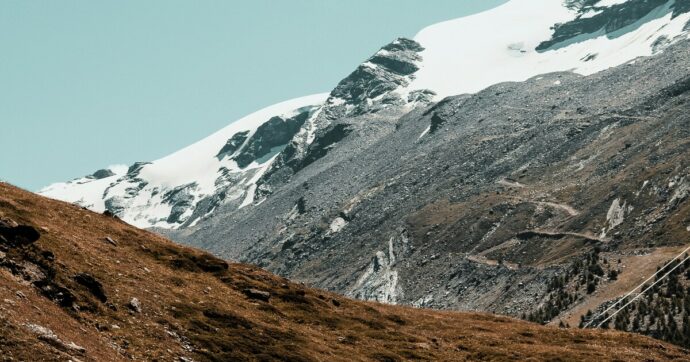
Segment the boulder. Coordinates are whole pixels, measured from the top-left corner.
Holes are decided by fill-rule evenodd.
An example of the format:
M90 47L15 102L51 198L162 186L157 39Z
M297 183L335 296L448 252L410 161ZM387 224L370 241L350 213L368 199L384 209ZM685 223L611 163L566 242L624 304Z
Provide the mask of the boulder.
M128 305L129 309L137 313L141 313L142 311L141 304L137 297L135 297L131 299Z
M271 296L272 295L268 292L259 290L258 289L248 288L243 291L246 296L251 299L258 300L266 302L268 302Z
M34 227L26 225L20 225L13 220L5 218L6 219L0 219L0 241L8 244L13 247L28 245L36 241L40 238L40 234Z
M43 341L62 351L67 352L74 352L82 354L86 352L85 348L82 347L72 342L65 342L60 339L51 329L35 324L25 324L26 328L37 336L38 339Z

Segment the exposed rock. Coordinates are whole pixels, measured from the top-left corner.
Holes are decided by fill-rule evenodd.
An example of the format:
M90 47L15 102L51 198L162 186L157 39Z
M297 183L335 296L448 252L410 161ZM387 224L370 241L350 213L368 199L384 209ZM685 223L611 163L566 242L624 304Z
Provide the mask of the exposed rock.
M331 94L332 97L344 100L347 104L351 104L361 108L360 112L365 109L364 103L365 99L374 99L409 82L408 76L412 75L419 69L416 63L421 60L419 53L424 50L416 41L404 38L400 38L385 46L371 58L338 84Z
M0 218L0 230L5 229L9 229L14 228L19 226L19 224L15 221L11 219L7 218Z
M71 290L48 277L47 278L39 280L33 282L33 285L37 287L43 295L63 308L73 308L77 299Z
M607 213L606 218L609 227L603 229L602 232L601 237L606 237L607 233L623 223L626 215L632 210L632 206L628 206L624 200L622 201L617 197L612 203Z
M612 38L618 36L617 31L629 26L640 26L639 21L645 17L651 15L654 11L661 10L661 14L654 14L656 18L670 13L675 17L690 10L688 2L684 0L670 2L666 0L629 0L606 7L597 6L596 2L573 1L571 6L583 14L591 11L596 13L591 16L579 16L574 20L554 26L554 32L551 39L543 42L536 47L537 51L543 51L555 49L560 45L576 41L583 41L588 38L598 37L603 34Z
M273 117L259 127L248 141L246 146L233 158L237 163L240 168L244 168L253 162L267 155L276 148L287 145L307 119L311 113L311 108L301 112L297 115L286 119L278 116Z
M86 352L85 348L82 347L72 342L65 342L60 339L51 329L35 324L25 324L26 328L31 332L38 336L37 338L65 352L78 353L82 354Z
M271 189L289 180L291 176L329 153L336 143L343 141L357 127L344 121L357 117L373 116L394 119L405 111L404 107L413 101L417 105L424 105L431 101L433 92L423 90L412 93L407 97L394 91L400 88L409 85L418 69L417 63L422 59L419 53L424 49L416 42L410 39L400 38L385 46L344 79L334 88L325 104L306 119L302 127L257 183L257 196L262 197L271 193ZM373 138L378 135L370 134Z
M97 179L102 179L114 176L115 174L112 170L108 169L102 169L95 172L91 175L92 178Z
M393 237L388 241L388 253L377 251L370 264L358 279L348 294L359 299L376 301L386 303L395 304L402 293L398 281L398 272L394 269L396 262L396 257L394 252Z
M243 292L248 298L262 301L267 302L268 302L271 296L272 295L268 292L259 290L258 289L248 288L243 291Z
M191 192L198 186L195 182L190 184L184 185L177 187L166 193L163 197L164 202L172 206L171 211L166 221L169 223L179 223L183 221L183 215L189 211L193 206L194 197Z
M106 209L103 213L104 216L113 218L118 219L119 219L117 215L116 215L111 211L107 209Z
M128 306L133 312L140 313L142 312L142 309L140 301L137 299L139 298L133 297L128 304Z
M0 235L11 247L15 247L28 245L36 241L40 238L40 234L34 227L27 225L20 225L10 219L2 219L0 222Z
M248 137L249 131L242 131L233 135L226 143L216 156L218 159L222 159L227 156L231 156L244 144Z
M108 236L103 240L114 246L117 246L117 242L115 240Z
M353 131L352 127L346 124L335 124L327 129L322 136L318 137L309 147L306 156L299 167L303 168L326 155L331 148L346 137Z
M332 233L336 233L343 229L347 224L347 221L341 217L338 217L333 220L329 226L330 232Z
M127 171L127 175L130 177L136 177L145 165L151 164L151 162L136 162L130 166Z

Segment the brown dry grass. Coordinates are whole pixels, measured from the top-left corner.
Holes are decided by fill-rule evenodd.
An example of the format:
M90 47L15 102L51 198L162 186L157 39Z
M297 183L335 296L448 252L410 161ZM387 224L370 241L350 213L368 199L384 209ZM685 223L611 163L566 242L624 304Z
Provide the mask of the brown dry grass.
M641 336L610 331L589 331L557 329L492 315L432 311L354 301L331 293L307 288L248 265L232 264L228 270L217 268L222 262L200 251L177 245L155 234L132 227L118 220L84 210L75 206L43 198L5 184L0 184L0 216L41 229L42 237L27 250L12 250L8 255L26 259L50 251L53 255L54 281L75 294L79 310L59 306L44 296L35 287L0 267L0 350L2 358L27 361L68 360L71 356L39 340L26 329L25 324L31 323L49 327L64 341L70 341L86 348L87 353L75 357L85 361L153 360L174 361L183 355L198 361L263 360L308 361L498 360L545 361L595 360L602 361L689 360L687 351ZM72 279L78 273L89 273L102 283L108 299L105 304ZM271 292L269 303L248 299L243 292L247 287ZM141 301L142 313L131 312L127 305L134 296ZM117 240L117 247L102 240L107 236ZM27 297L18 297L19 290Z

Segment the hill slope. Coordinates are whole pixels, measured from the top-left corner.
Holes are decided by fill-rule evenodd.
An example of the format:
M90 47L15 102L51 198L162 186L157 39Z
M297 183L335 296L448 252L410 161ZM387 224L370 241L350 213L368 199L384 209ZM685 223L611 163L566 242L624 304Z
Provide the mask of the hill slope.
M227 263L200 251L176 245L156 235L130 226L114 218L41 197L0 183L0 350L5 360L58 361L74 360L93 361L146 360L214 361L227 360L343 361L366 360L393 361L413 359L456 360L523 360L530 357L534 360L681 360L687 357L686 351L643 337L616 332L555 329L492 315L443 312L381 305L353 300L293 283L251 266Z

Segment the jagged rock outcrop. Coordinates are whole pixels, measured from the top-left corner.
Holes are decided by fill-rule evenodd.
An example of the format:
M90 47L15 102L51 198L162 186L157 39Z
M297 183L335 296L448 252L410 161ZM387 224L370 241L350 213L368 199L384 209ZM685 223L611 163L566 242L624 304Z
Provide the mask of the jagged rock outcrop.
M419 68L418 64L422 59L419 53L425 49L412 39L400 38L382 48L338 84L330 94L325 104L307 120L300 130L259 181L257 196L261 198L265 197L275 188L289 180L291 176L327 154L334 144L343 139L357 127L354 123L371 121L366 117L394 120L405 112L404 107L416 107L423 106L431 102L435 93L426 89L410 93L405 89L414 78L414 74ZM372 134L367 137L377 137L380 135Z
M553 50L566 45L570 42L578 42L604 35L613 38L623 35L629 31L621 31L627 27L638 27L642 26L651 19L661 18L670 13L673 18L690 11L690 1L686 0L630 0L609 6L598 6L599 0L577 0L568 2L569 6L576 10L579 14L574 20L564 23L554 25L552 38L538 45L536 49L540 51Z

